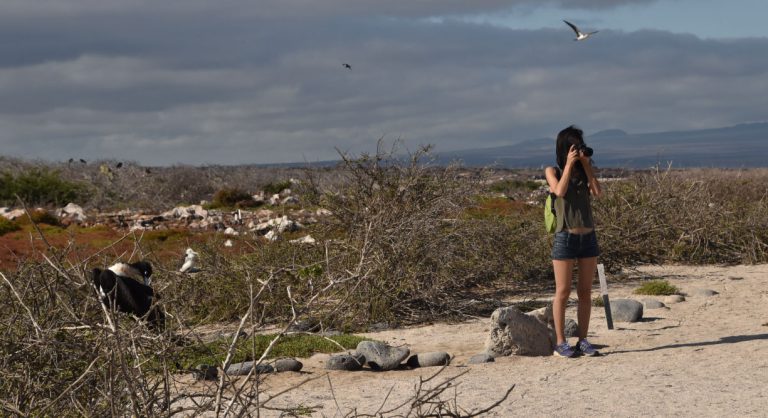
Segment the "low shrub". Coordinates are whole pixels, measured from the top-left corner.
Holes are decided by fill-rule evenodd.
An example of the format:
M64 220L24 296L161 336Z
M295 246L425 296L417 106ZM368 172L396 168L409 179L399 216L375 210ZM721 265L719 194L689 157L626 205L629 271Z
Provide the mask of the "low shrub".
M291 181L282 181L280 182L271 182L265 185L263 188L264 193L268 196L280 193L282 191L291 187Z
M0 215L0 236L12 232L20 230L21 226L16 222L10 220Z
M655 279L642 284L641 286L634 291L635 294L644 295L673 295L679 293L679 289L675 286L671 284L666 280L659 279Z
M40 206L47 206L52 205L61 206L71 202L80 203L88 197L88 189L84 184L62 179L58 171L46 168L30 168L14 175L9 172L0 174L0 203L7 204L15 204L17 194L27 205Z
M210 208L223 208L246 207L256 206L257 204L249 193L237 188L225 188L216 192L213 197Z

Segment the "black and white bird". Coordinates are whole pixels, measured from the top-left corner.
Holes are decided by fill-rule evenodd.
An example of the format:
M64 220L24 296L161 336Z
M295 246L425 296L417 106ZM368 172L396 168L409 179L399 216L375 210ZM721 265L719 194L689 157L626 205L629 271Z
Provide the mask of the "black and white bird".
M563 20L566 24L572 28L576 35L576 38L574 38L574 41L580 41L584 40L588 38L592 35L597 33L600 31L596 31L584 33L579 30L575 25L565 20Z
M186 256L183 264L179 271L183 273L187 272L191 273L199 270L196 267L199 254L191 248L187 248L186 252Z
M346 69L350 70L352 69L351 65L347 63L343 63L343 65Z
M157 330L163 330L165 321L165 314L159 306L152 304L157 297L151 285L152 266L146 260L133 263L117 263L104 270L95 267L92 272L92 280L99 293L100 301L109 308L114 308L119 311L135 315L140 318L147 320L150 328Z

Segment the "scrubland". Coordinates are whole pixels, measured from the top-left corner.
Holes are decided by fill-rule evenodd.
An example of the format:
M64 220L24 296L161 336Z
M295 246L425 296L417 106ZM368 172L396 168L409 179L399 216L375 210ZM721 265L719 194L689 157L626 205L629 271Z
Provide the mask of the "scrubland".
M28 216L13 222L0 218L0 246L27 249L4 259L0 287L0 411L23 416L251 414L256 410L291 415L310 414L299 405L288 406L260 393L261 376L238 380L222 375L214 387L181 384L180 377L202 362L225 364L244 359L272 359L277 342L297 337L296 324L313 324L312 334L340 331L343 335L416 324L487 316L507 298L552 290L551 237L543 229L542 203L546 195L539 170L474 169L456 165L444 167L431 164L428 148L401 158L383 150L371 155L342 155L342 161L334 167L145 167L128 162L117 168L117 161L60 164L0 158L0 206L25 207ZM628 267L649 264L752 264L768 262L768 170L677 169L663 165L646 171L610 170L612 180L603 182L604 196L593 201L603 264L615 275ZM215 231L106 231L101 226L65 226L34 212L37 207L50 210L74 201L90 213L123 210L160 212L182 204L196 204L205 199L220 210L252 210L242 198L265 190L271 192L288 185L299 200L298 209L327 209L331 215L305 228L318 241L313 245L298 245L285 238L272 242L247 232L238 236L234 249L224 250L225 236ZM152 281L169 316L164 333L155 334L137 320L102 309L90 280L90 269L119 261L132 261L148 258L156 269ZM201 271L189 276L177 272L183 248L193 245L201 256ZM451 412L448 402L430 406L435 411ZM272 337L259 345L254 335L268 332ZM414 404L424 400L424 393L414 393ZM289 213L285 207L274 207L276 214ZM354 347L342 341L332 347Z

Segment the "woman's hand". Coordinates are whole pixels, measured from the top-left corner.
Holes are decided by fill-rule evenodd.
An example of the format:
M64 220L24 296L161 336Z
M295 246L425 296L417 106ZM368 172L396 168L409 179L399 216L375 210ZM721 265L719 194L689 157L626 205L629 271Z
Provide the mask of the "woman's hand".
M571 146L567 155L566 165L573 165L573 164L581 159L581 153L577 150L575 145L571 145Z

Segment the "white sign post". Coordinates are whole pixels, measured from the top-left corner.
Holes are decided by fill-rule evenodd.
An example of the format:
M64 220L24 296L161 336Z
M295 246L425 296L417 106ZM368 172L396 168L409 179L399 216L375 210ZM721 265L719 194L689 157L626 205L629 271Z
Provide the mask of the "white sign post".
M605 275L604 264L598 264L597 269L599 278L602 297L604 304L605 312L607 323L608 329L611 330L613 329L613 324L612 320L610 304L606 279Z

